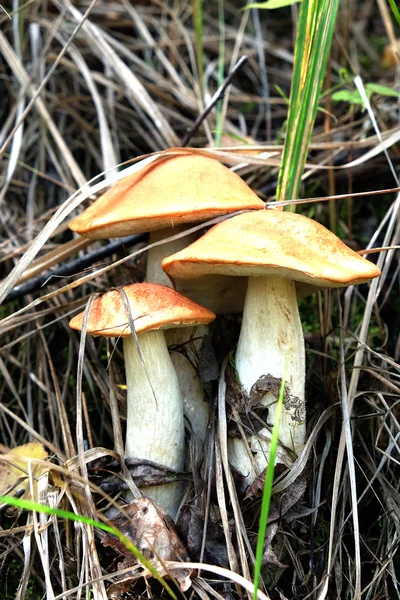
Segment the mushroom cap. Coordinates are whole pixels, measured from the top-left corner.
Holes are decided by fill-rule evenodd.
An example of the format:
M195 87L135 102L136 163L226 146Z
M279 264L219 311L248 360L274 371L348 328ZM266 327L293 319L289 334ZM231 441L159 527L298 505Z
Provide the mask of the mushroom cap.
M201 238L181 251L163 260L162 268L179 288L181 283L192 280L200 283L205 276L217 275L234 276L273 276L287 278L317 287L341 287L365 282L380 275L380 270L372 263L362 257L347 246L335 235L319 223L300 214L275 210L266 210L246 213L232 217L213 227Z
M209 310L201 306L170 288L162 285L149 283L136 283L124 287L135 324L135 330L137 334L153 330L166 329L177 327L186 327L209 323L215 319L215 314ZM87 326L87 333L98 336L112 337L116 336L127 337L131 335L131 331L121 294L116 288L94 299L92 303ZM84 316L84 311L71 319L69 325L72 329L81 330Z
M263 209L264 204L239 176L215 159L188 152L184 154L165 157L146 166L137 172L119 181L70 223L70 228L81 235L96 239L123 236L171 227L181 224L199 222L221 215L244 209Z

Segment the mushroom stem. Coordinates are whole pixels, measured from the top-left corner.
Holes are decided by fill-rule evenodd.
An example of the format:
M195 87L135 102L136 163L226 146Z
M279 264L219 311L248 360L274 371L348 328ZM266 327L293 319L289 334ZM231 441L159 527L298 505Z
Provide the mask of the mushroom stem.
M147 459L179 471L183 469L184 453L184 437L183 406L177 376L169 355L163 331L150 331L137 335L146 371L141 360L132 336L124 338L124 350L127 390L127 426L125 454L127 458ZM178 509L182 491L182 485L177 483L142 488L143 493L151 498L174 518Z
M146 277L146 281L162 284L168 287L172 287L170 279L162 269L161 264L164 258L181 250L196 240L196 232L188 235L152 248L151 247L148 251ZM159 230L151 231L149 237L149 244L161 241L184 231L194 224L189 225L179 225L173 228L168 228Z
M202 443L205 439L209 415L209 405L204 400L204 395L202 385L195 369L186 357L177 351L171 353L171 359L177 375L183 401L183 408L185 416L190 420L195 435ZM148 253L146 280L172 287L171 281L161 267L162 260L166 257L181 250L196 240L198 234L194 233L150 249ZM166 337L168 346L192 344L191 339L192 331L184 329L174 329L167 332ZM150 232L149 243L151 244L165 239L183 231L192 225L180 225L173 228L158 230ZM197 330L196 337L204 336L207 331L207 327L203 326ZM202 340L198 339L194 344L194 349L199 352Z
M300 453L305 443L304 398L305 376L305 358L304 339L298 310L295 284L292 280L268 276L270 277L249 277L241 331L236 354L236 367L239 378L245 392L249 394L252 387L264 374L280 379L284 376L289 389L291 407L284 407L280 424L279 436L280 446L277 452L277 461L289 465L293 462L293 457ZM269 428L263 428L256 434L248 436L248 443L254 455L250 457L242 440L230 440L231 462L245 477L247 486L267 467L271 432ZM267 424L271 426L275 423L276 403L276 393L267 392L260 402L268 408Z
M204 443L209 419L209 404L204 399L203 387L195 367L193 365L196 361L201 349L202 339L207 332L208 327L204 325L200 325L190 330L189 328L181 329L177 328L166 330L165 335L167 344L169 348L172 362L178 377L183 402L184 414L190 421L194 434L198 440ZM184 346L192 361L179 350L175 350L170 346Z

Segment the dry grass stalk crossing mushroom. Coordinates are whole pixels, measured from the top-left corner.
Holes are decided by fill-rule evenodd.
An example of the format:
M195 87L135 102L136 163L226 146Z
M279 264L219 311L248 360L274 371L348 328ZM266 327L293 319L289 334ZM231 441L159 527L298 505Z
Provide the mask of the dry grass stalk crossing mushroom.
M274 424L276 398L276 381L282 378L287 360L286 380L289 386L280 428L280 445L277 461L289 465L302 450L305 440L305 373L304 342L297 303L296 284L308 284L308 288L339 287L366 282L380 274L379 269L349 248L322 225L299 214L274 210L247 213L233 217L213 227L201 238L185 249L163 260L163 267L173 282L179 285L184 281L201 286L206 278L217 276L231 284L234 276L248 277L248 285L243 314L243 321L236 354L236 370L250 407L255 398L268 408L268 424ZM230 461L245 477L246 484L250 484L267 465L269 449L270 427L262 427L247 439L252 451L250 455L241 440L234 439L230 444Z
M120 292L116 290L111 290L93 301L88 321L87 333L98 336L123 337L127 388L127 420L125 458L147 459L166 466L177 471L182 470L184 461L184 437L183 404L176 373L168 352L163 330L209 323L215 318L214 314L168 287L156 284L142 283L124 287L135 325L135 329L143 360L139 354L128 323L128 318ZM182 488L179 483L143 488L142 492L149 496L174 517L180 502ZM70 320L70 328L81 330L84 312Z

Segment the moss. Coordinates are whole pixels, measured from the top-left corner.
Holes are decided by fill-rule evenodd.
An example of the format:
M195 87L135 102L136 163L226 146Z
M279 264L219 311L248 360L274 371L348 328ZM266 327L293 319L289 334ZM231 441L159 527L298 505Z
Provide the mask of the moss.
M15 599L23 571L23 564L21 560L16 558L10 557L8 561L2 565L0 583L0 596L1 600L13 600ZM38 584L34 577L30 576L26 591L24 595L24 600L41 600L43 597L43 591Z

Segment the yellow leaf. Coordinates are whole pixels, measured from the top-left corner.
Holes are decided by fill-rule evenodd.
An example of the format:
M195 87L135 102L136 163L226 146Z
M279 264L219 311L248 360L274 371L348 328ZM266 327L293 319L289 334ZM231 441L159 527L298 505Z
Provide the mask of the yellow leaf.
M31 471L34 476L38 476L43 468L42 466L35 464L35 460L43 460L47 458L47 454L42 444L37 442L33 442L14 448L6 453L0 454L0 496L7 493L14 494L21 491L25 491L29 485L28 474L28 462L32 461Z

